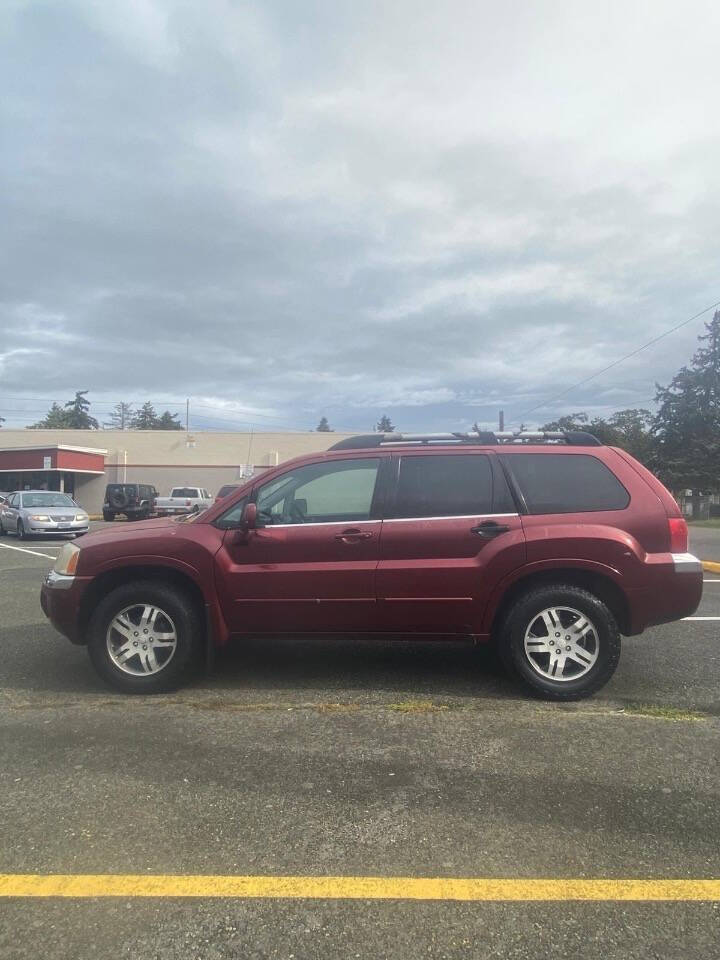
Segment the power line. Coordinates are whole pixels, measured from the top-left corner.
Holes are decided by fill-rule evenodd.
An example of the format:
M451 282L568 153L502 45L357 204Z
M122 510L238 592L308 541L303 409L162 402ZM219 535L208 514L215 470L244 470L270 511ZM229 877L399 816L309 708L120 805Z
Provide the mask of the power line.
M530 414L541 408L550 404L563 397L577 388L587 383L658 342L666 337L712 310L720 305L720 299L694 315L681 322L604 367L574 384L557 394L542 401L523 413L513 418L512 422L522 421Z

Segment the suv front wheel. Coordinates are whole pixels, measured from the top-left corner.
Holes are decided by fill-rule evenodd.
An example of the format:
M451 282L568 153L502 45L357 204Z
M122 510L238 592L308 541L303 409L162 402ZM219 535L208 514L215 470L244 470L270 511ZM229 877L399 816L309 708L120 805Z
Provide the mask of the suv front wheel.
M610 609L597 597L588 591L570 584L559 584L539 587L521 596L510 610L504 622L503 635L500 639L500 651L506 665L537 693L548 699L565 701L580 699L591 695L604 686L612 676L619 662L621 641L617 623Z
M167 691L181 684L197 661L201 647L202 621L195 606L181 592L170 585L153 581L136 581L118 587L101 600L91 617L88 629L88 652L95 669L109 685L123 692L145 694Z

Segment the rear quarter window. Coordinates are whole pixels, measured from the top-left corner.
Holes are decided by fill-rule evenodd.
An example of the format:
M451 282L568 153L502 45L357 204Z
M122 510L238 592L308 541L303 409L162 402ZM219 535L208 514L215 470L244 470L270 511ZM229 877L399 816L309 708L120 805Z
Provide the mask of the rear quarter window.
M506 463L523 492L530 514L593 512L625 509L629 505L630 497L626 489L608 467L596 457L583 454L518 454L506 457Z

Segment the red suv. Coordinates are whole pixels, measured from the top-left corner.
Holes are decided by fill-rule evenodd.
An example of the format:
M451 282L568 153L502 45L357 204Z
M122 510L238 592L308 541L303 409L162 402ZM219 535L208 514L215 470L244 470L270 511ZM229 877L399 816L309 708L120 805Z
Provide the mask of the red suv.
M66 544L42 588L42 608L54 625L74 642L87 645L93 665L108 683L126 692L148 693L175 687L194 665L234 638L265 634L392 635L402 638L459 638L496 644L505 663L535 691L550 699L567 700L588 696L608 682L620 657L620 637L692 614L701 599L702 564L688 552L687 527L672 496L652 474L622 450L602 446L589 434L476 434L375 435L344 439L326 452L297 458L254 478L198 516L146 521L86 535L79 544Z

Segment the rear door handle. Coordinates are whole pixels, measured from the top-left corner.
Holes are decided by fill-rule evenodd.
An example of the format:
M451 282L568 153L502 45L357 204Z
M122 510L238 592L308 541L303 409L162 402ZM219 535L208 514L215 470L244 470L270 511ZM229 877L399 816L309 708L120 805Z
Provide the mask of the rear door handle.
M508 525L496 523L495 521L483 521L469 530L483 539L491 539L511 529Z
M370 532L364 531L357 529L348 529L336 535L335 539L342 542L351 543L362 540L370 540L374 535Z

